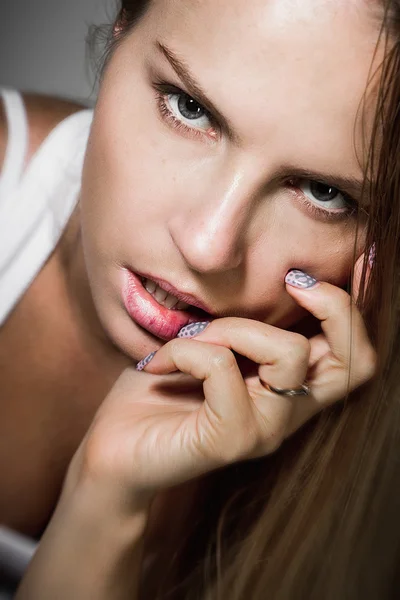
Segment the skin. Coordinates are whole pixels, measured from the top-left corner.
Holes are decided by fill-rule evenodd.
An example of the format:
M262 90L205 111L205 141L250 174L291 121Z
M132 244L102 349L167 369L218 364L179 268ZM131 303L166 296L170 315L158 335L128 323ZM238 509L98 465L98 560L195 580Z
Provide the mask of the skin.
M46 521L68 464L95 413L130 358L138 361L164 344L132 322L123 305L124 267L151 273L196 296L211 306L217 315L247 317L280 327L290 327L306 313L283 285L286 272L295 267L336 286L346 286L353 262L356 220L352 217L328 221L308 209L301 188L287 184L298 169L362 179L362 171L357 157L363 153L357 111L363 94L378 34L376 22L362 2L313 1L291 2L254 0L250 3L206 1L188 4L180 0L157 0L145 18L117 49L109 65L102 84L87 152L80 202L55 256L37 281L36 294L25 314L54 288L50 333L40 346L57 362L51 373L52 385L43 391L34 380L49 381L49 366L36 365L31 354L23 368L37 401L35 414L50 415L48 425L40 423L40 440L42 452L36 455L38 468L31 473L29 505L45 484L54 491L50 501L29 516L25 529ZM217 130L196 137L173 128L159 117L150 70L174 85L186 89L164 56L154 46L159 39L185 61L194 75L235 130L234 139ZM53 463L40 478L36 477L50 444ZM14 338L22 339L23 320L20 316ZM295 381L283 380L282 385L298 385L304 376ZM359 256L363 250L361 234L355 255ZM276 176L285 168L285 182ZM129 385L135 386L137 380L130 374ZM18 372L8 386L13 391ZM55 396L59 409L53 412Z
M363 230L355 249L356 218L342 207L318 212L315 199L306 201L307 182L298 172L335 173L337 178L362 179L362 139L357 114L367 79L378 34L375 18L362 4L327 1L286 2L253 0L250 8L241 1L188 3L181 0L157 0L137 28L118 47L104 76L86 156L80 202L60 245L60 269L68 300L59 314L69 314L79 349L95 349L104 362L91 363L103 378L102 365L111 380L127 355L136 361L159 349L143 374L126 368L105 399L98 389L98 411L75 454L64 451L64 460L73 455L60 499L17 598L87 597L88 591L97 598L136 598L145 538L148 553L161 543L180 514L179 503L172 503L167 490L178 485L178 499L185 504L192 479L227 464L272 453L311 416L372 376L376 361L362 319L345 291L354 259L363 253ZM164 344L137 326L128 315L122 300L126 267L162 278L210 305L217 319L195 340L176 339ZM171 117L162 120L154 87L155 77L185 89L166 57L166 47L183 60L231 128L208 122L204 133L172 126ZM299 268L322 282L310 291L285 286L285 276L290 269ZM321 325L321 334L310 339L286 330L309 312ZM299 387L307 376L312 393L301 400L276 395L264 386ZM97 380L97 373L75 367L73 381ZM233 352L249 359L253 371L242 374ZM349 374L349 335L351 322L354 365ZM65 397L59 406L71 417ZM171 109L175 96L162 97Z
M124 281L123 266L160 277L206 302L219 316L238 315L285 327L299 319L299 309L285 291L284 276L293 267L341 287L347 283L354 256L355 217L328 221L307 209L303 192L286 184L298 169L363 179L358 157L362 152L361 135L357 113L365 87L377 38L376 22L361 3L254 1L250 7L239 1L188 3L159 1L115 53L104 79L96 111L85 165L81 203L82 243L94 302L104 330L120 348L138 360L162 344L132 322L120 300ZM192 73L234 129L236 140L215 128L215 138L205 133L193 137L162 122L157 109L152 81L157 76L186 90L163 54L156 47L156 41L161 41L188 65ZM286 181L278 176L285 169Z
M0 425L0 470L1 476L0 521L29 535L39 536L53 511L69 462L100 404L129 360L108 344L100 344L88 334L79 317L80 313L73 310L69 294L67 265L72 229L72 221L57 248L0 329L0 377L1 397L8 400L2 403ZM26 167L40 145L60 120L84 107L49 97L24 95L29 125L29 144L26 157ZM5 119L0 124L0 148L5 152L7 141L7 127Z

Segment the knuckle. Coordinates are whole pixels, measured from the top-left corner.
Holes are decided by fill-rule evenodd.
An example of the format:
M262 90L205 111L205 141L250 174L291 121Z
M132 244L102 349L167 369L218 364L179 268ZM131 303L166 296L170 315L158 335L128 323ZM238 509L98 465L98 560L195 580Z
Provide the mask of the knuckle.
M191 355L188 346L189 340L185 339L176 338L168 342L165 346L167 349L168 355L171 361L179 368L188 363L188 359Z
M303 336L299 334L292 334L290 340L286 345L285 352L285 357L286 361L292 365L294 363L302 363L308 360L310 355L311 347L310 342Z
M324 297L324 305L322 318L328 318L329 316L340 315L348 315L349 311L355 308L355 306L351 297L345 290L335 287L329 291L331 292Z
M218 322L219 326L222 327L225 332L229 333L233 331L237 328L238 323L238 319L234 317L224 317L218 320Z
M355 305L352 298L351 297L345 290L340 289L339 288L337 292L338 298L338 310L350 310L356 307L355 306Z
M238 324L240 325L240 319L233 317L223 317L216 319L209 324L208 330L214 333L218 332L219 334L230 337L228 336L237 330Z
M311 349L310 341L305 337L299 334L294 334L295 336L293 345L297 352L297 353L303 357L309 357Z
M210 365L212 369L218 371L235 369L236 365L236 360L232 351L222 346L217 348L210 358Z
M170 355L173 356L179 355L182 349L183 344L182 343L183 340L177 338L168 342L167 345ZM185 339L184 342L186 341Z
M347 310L355 306L352 297L344 290L338 287L334 287L331 292L328 299L329 302L332 303L332 308L337 311Z
M362 367L360 375L363 381L368 381L374 377L377 371L377 354L373 348L369 348L366 352L363 353L362 360Z
M114 441L101 426L94 429L90 435L88 435L83 447L82 460L82 473L85 477L95 481L97 480L108 479L116 475L117 471L116 467L118 463L116 456Z

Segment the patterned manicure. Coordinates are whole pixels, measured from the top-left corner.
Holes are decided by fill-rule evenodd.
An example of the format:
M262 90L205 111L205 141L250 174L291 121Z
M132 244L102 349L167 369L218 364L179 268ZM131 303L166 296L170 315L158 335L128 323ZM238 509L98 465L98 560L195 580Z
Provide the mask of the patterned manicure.
M138 371L143 371L144 368L149 364L156 354L156 352L153 352L150 354L142 360L137 364L136 369Z
M182 328L178 333L177 338L193 338L203 332L210 323L211 322L205 321L207 322L202 322L192 323Z
M297 288L302 289L308 289L314 287L318 282L316 279L300 270L295 269L292 270L286 275L285 282L290 285Z

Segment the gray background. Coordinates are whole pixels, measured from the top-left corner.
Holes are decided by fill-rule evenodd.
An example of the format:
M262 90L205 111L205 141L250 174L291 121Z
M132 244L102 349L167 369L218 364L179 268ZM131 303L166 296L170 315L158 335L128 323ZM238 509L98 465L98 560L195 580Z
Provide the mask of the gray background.
M111 23L116 12L117 0L0 0L0 86L15 88L24 91L40 92L77 100L89 105L94 102L93 85L95 78L91 71L86 49L86 40L89 26ZM4 565L8 565L3 556L0 562L0 600L12 600L14 586L5 576ZM14 553L8 557L9 561L15 560Z
M90 62L87 57L85 40L90 25L111 23L116 10L117 0L0 0L0 86L12 87L20 90L42 92L82 101L86 103L92 103L94 99L93 89L94 77Z

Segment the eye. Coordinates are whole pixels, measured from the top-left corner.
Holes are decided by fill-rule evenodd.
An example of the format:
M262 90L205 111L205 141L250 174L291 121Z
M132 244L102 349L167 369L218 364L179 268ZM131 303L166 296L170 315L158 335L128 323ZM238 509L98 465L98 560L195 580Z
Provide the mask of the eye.
M336 188L327 184L311 180L304 179L297 182L297 187L314 203L328 209L346 209L349 205L349 200L346 195Z
M183 92L174 92L166 95L165 99L169 109L175 118L191 128L202 129L206 131L212 127L212 123L207 111L197 101L187 94Z

